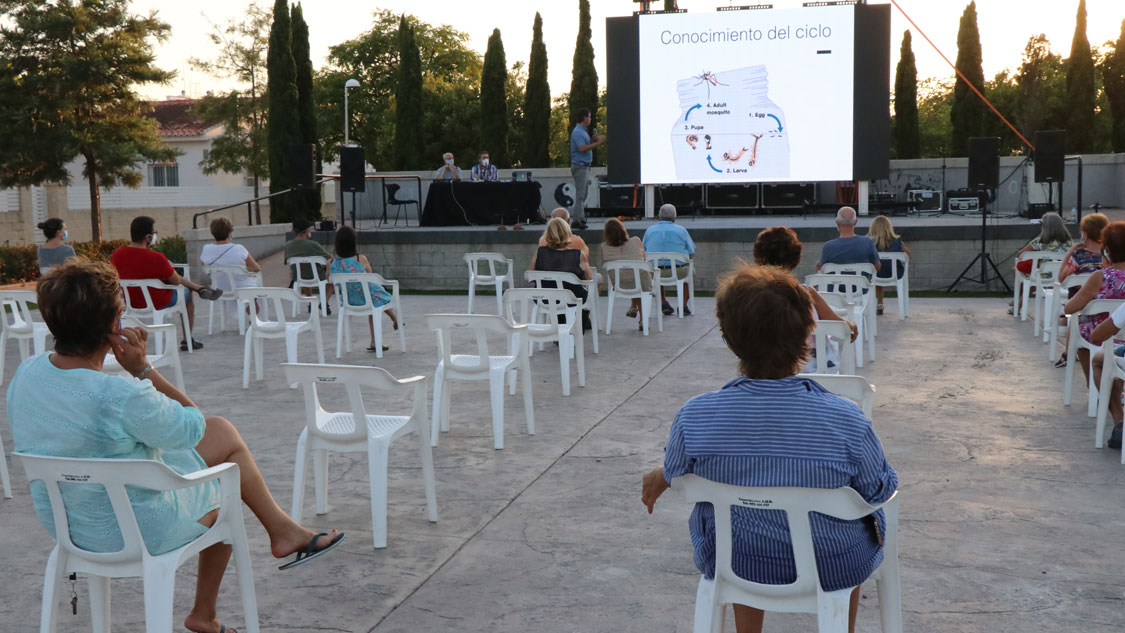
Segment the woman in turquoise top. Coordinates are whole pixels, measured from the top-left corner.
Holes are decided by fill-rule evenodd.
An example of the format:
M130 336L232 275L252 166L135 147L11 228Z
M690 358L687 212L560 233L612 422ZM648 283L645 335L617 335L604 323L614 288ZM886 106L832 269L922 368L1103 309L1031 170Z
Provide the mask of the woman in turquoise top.
M373 272L367 257L357 252L356 233L351 227L341 226L337 231L335 241L335 256L330 265L330 274L351 273L369 273ZM388 304L394 296L378 284L368 282L368 289L374 308ZM349 306L363 306L366 302L361 284L357 282L348 282L346 290L346 301ZM366 350L376 351L373 319L369 316L369 330L372 344ZM393 309L388 309L384 311L391 320L393 329L398 331L398 319ZM383 351L389 350L389 346L383 345Z
M301 563L334 547L343 537L343 533L316 534L294 522L274 501L244 441L231 422L216 416L205 417L197 406L148 364L145 353L146 331L142 328L118 328L123 306L117 273L110 263L73 259L50 270L37 284L37 306L55 341L54 352L37 355L20 364L7 392L7 409L16 451L32 454L79 458L146 459L161 461L182 475L230 461L239 464L242 499L259 519L270 537L272 554L278 559L297 553ZM217 481L169 493L135 488L129 495L147 548L153 556L173 550L203 534L217 518L219 499ZM64 483L63 496L68 511L72 541L78 546L96 552L118 552L124 545L109 501L101 487ZM195 606L185 621L185 627L196 633L218 633L224 629L215 614L218 588L232 551L229 545L218 544L201 551ZM44 484L38 480L30 485L38 518L54 538L55 528ZM109 352L136 380L105 374L100 370Z

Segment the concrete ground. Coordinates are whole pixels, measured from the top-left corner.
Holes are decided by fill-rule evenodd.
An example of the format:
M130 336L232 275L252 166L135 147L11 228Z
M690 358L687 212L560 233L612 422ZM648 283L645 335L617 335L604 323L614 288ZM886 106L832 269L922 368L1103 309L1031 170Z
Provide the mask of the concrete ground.
M690 631L696 583L686 522L690 508L675 491L666 494L650 517L640 502L640 476L659 463L673 414L690 396L714 389L735 376L735 362L717 331L711 298L700 298L696 317L666 319L664 332L642 337L618 311L612 336L602 334L600 355L587 343L587 386L562 397L556 355L551 349L532 358L537 435L528 437L520 397L506 397L505 449L492 450L489 399L482 385L459 383L452 392L452 426L435 451L440 522L427 522L416 444L410 437L391 446L388 548L372 550L365 456L336 454L331 458L329 514L314 515L311 482L306 491L305 518L310 527L344 529L349 536L337 552L289 572L278 571L261 526L246 513L263 631L407 632L443 630L522 633ZM910 320L899 322L893 300L879 323L878 359L861 371L877 388L874 424L902 483L901 564L906 631L918 632L1120 631L1125 625L1121 493L1125 472L1115 451L1093 449L1093 424L1078 404L1062 407L1062 372L1047 361L1045 347L1031 338L1031 324L1013 321L1003 299L917 299ZM207 348L183 358L188 392L207 413L226 415L239 426L282 507L290 507L295 444L303 422L301 393L286 387L276 366L284 357L282 345L266 345L266 379L241 390L241 340L235 332L206 336L206 318L195 325ZM10 462L16 498L0 501L0 632L36 631L44 565L52 543L35 519L22 469ZM425 313L464 311L464 296L405 296L407 354L394 342L382 362L358 345L339 362L382 366L397 376L432 375L437 360L433 335L421 327ZM114 580L114 630L144 630L140 581ZM62 609L59 631L89 631L87 587L78 583L79 616ZM190 563L176 577L176 623L191 607L195 570ZM812 616L775 614L767 617L766 631L815 631ZM242 622L235 581L229 577L220 597L220 617L237 628ZM858 630L878 631L878 599L870 582L864 586ZM334 360L335 316L323 325L329 360ZM300 360L314 360L311 337L301 341ZM3 415L4 449L11 452L11 434ZM491 297L478 297L478 311L492 306Z

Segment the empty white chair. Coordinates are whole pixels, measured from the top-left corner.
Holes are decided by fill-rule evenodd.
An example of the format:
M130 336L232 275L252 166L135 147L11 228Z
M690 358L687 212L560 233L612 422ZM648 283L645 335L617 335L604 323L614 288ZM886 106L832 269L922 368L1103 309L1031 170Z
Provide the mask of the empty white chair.
M350 317L368 317L372 320L375 342L375 350L377 358L383 358L383 312L393 309L398 317L398 333L402 351L405 352L405 328L399 290L399 282L395 280L387 280L377 273L331 273L329 282L334 285L338 300L336 357L340 359L344 346L350 353L351 345ZM389 303L377 306L374 303L369 283L377 284L389 291L392 297ZM355 284L352 288L358 287L362 289L363 304L352 306L349 302L348 284Z
M1013 288L1013 311L1018 305L1020 320L1027 320L1028 310L1028 302L1032 288L1038 286L1042 278L1039 269L1040 263L1045 260L1062 260L1065 253L1050 251L1028 251L1018 257L1017 263L1029 260L1033 261L1031 271L1026 275L1015 268Z
M318 362L324 364L324 354L319 312L312 308L318 299L311 297L303 297L295 289L267 287L235 289L235 295L250 308L250 326L245 333L244 354L243 389L248 388L252 350L257 380L263 380L263 340L268 339L285 339L288 362L296 364L298 335L311 330L314 335ZM310 307L308 321L286 321L284 306L286 302Z
M296 270L292 288L299 292L304 288L317 289L320 303L321 315L327 317L328 313L327 288L328 282L326 278L321 278L318 266L324 267L325 273L327 275L328 260L320 256L289 257L285 263ZM292 316L296 316L297 306L294 304Z
M649 320L655 307L658 325L658 330L662 332L662 312L659 306L654 305L657 288L656 277L653 276L652 290L644 291L642 283L642 274L654 274L653 267L649 262L637 260L613 260L604 264L604 274L607 281L607 315L605 329L607 336L610 334L614 312L613 308L615 299L618 295L627 301L635 298L640 298L642 331L646 337L649 333ZM631 271L632 284L622 284L622 272Z
M806 276L805 283L817 289L822 295L829 292L837 292L844 295L849 305L857 308L851 312L859 330L855 343L857 367L864 367L864 354L863 343L867 343L867 357L874 362L875 350L875 306L873 289L865 276L857 274L839 274L819 273ZM825 267L832 266L826 263Z
M851 328L845 321L815 319L816 323L814 331L814 348L816 356L816 373L821 374L837 373L847 375L855 374L857 362L855 348L851 343ZM832 358L831 346L834 340L839 363L835 368L828 367L828 360Z
M495 449L503 449L504 407L504 382L509 370L517 370L522 383L525 414L527 421L528 435L534 435L534 417L529 355L523 348L529 346L526 325L515 325L498 315L429 314L424 317L425 327L437 333L439 360L434 379L433 411L431 444L437 446L439 431L448 431L450 412L450 383L455 380L468 381L489 381ZM471 335L475 340L476 354L454 354L452 336L455 331ZM512 353L505 355L490 355L487 337L489 333L502 336L514 346Z
M68 573L88 574L93 632L106 633L110 630L110 578L139 577L143 580L145 630L149 633L172 633L174 584L177 568L204 549L218 543L232 544L244 620L242 627L249 633L259 633L258 612L249 552L244 528L238 465L227 463L181 476L163 463L146 460L98 459L73 459L32 455L15 452L13 456L22 464L29 481L42 481L47 488L56 532L56 544L51 552L46 565L40 623L40 633L54 633L59 597L67 595L64 586ZM127 491L127 486L162 491L180 490L214 480L219 480L221 493L219 513L213 525L197 539L173 551L152 556L145 545ZM109 499L125 546L118 552L94 553L77 547L70 539L70 528L59 486L102 485Z
M221 288L226 292L217 300L209 302L209 312L208 335L212 334L215 321L215 311L218 306L220 331L226 331L225 318L228 306L233 305L240 335L244 335L248 316L246 308L238 299L232 290L238 287L238 281L240 277L250 277L253 281L253 287L263 287L262 272L251 272L240 266L216 265L208 265L203 268L204 274L209 275L212 287Z
M800 373L799 377L814 380L830 392L855 402L861 409L865 417L871 420L876 389L863 376L840 374L808 373Z
M1080 275L1070 275L1060 283L1058 288L1051 295L1048 300L1047 313L1044 319L1044 336L1048 343L1047 360L1054 360L1057 352L1056 345L1060 332L1065 340L1067 335L1070 316L1064 313L1065 306L1072 288L1081 288L1092 274L1082 274ZM1062 324L1059 322L1065 318L1066 322Z
M504 285L507 284L508 288L514 288L513 261L500 253L492 252L473 252L464 254L464 260L468 266L469 270L468 303L468 313L473 313L473 305L476 286L490 286L494 288L497 300L498 310L497 314L504 314L503 301Z
M123 295L126 304L125 313L143 322L150 322L154 324L164 323L166 319L172 319L179 318L183 331L183 340L188 342L186 348L189 353L193 353L193 348L190 324L186 306L186 301L183 295L184 286L166 284L157 279L133 280L122 279L119 283L124 290ZM176 299L175 305L159 309L155 308L151 296L151 289L169 290L180 295ZM135 293L140 293L141 297L134 297Z
M1034 299L1033 336L1039 337L1043 320L1050 304L1055 303L1055 297L1058 293L1057 289L1059 284L1058 279L1063 260L1041 260L1039 268L1041 278L1038 291Z
M683 318L685 305L684 297L686 292L689 298L687 306L694 314L694 300L695 296L694 281L694 260L686 254L670 252L649 252L645 254L646 261L653 267L653 293L659 297L658 287L675 289L677 297L677 307L679 318ZM660 268L661 262L670 264L670 268ZM680 271L684 271L686 276L680 277ZM662 332L662 319L659 319L660 328Z
M876 276L871 280L876 287L895 287L899 314L899 319L903 320L909 316L909 268L910 258L905 252L884 252L880 251L878 255L881 260L889 260L892 272L889 278ZM897 270L900 266L903 271L902 277L897 277Z
M821 588L813 546L810 513L814 512L845 520L856 520L869 515L881 508L885 511L884 560L872 575L877 584L882 632L887 633L902 633L901 593L898 559L898 492L881 505L871 506L853 488L821 489L786 487L741 487L713 482L694 475L685 475L672 480L673 487L684 489L688 502L712 504L715 509L715 577L711 581L701 576L697 591L693 633L718 633L722 628L726 604L740 604L766 611L817 614L819 633L843 633L847 631L851 588L828 592ZM785 511L798 576L793 583L785 585L761 584L742 579L735 574L731 566L732 552L731 508L737 507Z
M30 304L36 302L36 293L32 290L0 290L0 385L4 381L4 364L8 339L15 340L18 344L21 361L30 357L29 342L31 342L36 355L45 352L48 329L46 323L33 321Z
M566 288L551 289L519 288L505 291L503 297L507 319L514 324L527 324L526 334L529 344L519 348L514 339L509 353L531 353L532 343L558 342L563 396L569 396L571 392L570 359L575 357L578 375L578 385L585 388L585 375L583 333L577 298ZM559 316L564 317L564 323L559 322ZM511 385L514 389L514 380Z
M122 327L143 327L148 333L147 343L152 352L146 354L147 361L156 369L167 367L172 368L172 377L171 381L181 392L185 390L183 374L179 354L176 331L174 324L159 324L153 325L145 324L133 317L127 315L122 317ZM126 376L131 375L119 365L112 351L105 355L102 370L107 373L118 374Z
M600 315L598 309L598 291L595 281L597 274L595 269L591 266L592 280L582 280L572 273L549 271L537 271L531 270L525 271L525 280L531 283L535 288L563 288L563 282L584 287L587 291L587 297L581 306L581 310L588 310L590 314L593 352L599 354L599 339L598 332Z
M1064 405L1069 406L1071 402L1072 390L1074 380L1075 366L1079 364L1077 354L1079 348L1088 350L1091 356L1101 348L1082 338L1080 331L1080 325L1081 317L1092 316L1103 313L1111 313L1124 302L1119 299L1096 299L1089 302L1080 312L1070 315L1068 326L1068 332L1067 363L1064 380ZM1087 387L1087 417L1093 417L1097 416L1098 398L1098 385L1094 384L1092 373L1086 379Z
M383 369L375 367L283 363L282 368L288 382L301 384L304 392L306 424L298 439L295 466L292 517L298 523L302 521L307 458L310 451L314 459L313 475L317 514L327 514L328 452L367 452L374 548L386 548L387 530L387 475L390 442L413 432L418 441L429 522L437 522L436 489L426 408L426 378L420 375L398 381ZM407 394L411 396L411 407L409 416L367 414L361 387L387 394ZM340 385L347 390L347 405L340 411L326 411L318 394L318 387Z

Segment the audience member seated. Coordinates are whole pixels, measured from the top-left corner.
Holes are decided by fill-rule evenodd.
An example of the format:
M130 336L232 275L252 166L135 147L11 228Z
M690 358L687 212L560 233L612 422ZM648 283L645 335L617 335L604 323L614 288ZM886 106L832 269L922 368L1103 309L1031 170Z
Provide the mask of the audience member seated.
M1061 217L1056 212L1049 212L1044 214L1041 220L1041 229L1039 234L1017 252L1015 257L1016 261L1015 269L1025 275L1030 274L1033 262L1029 260L1020 261L1019 257L1025 253L1035 251L1053 252L1065 255L1069 250L1073 240ZM1022 293L1020 297L1021 304L1017 306L1010 305L1009 314L1018 314L1022 307Z
M210 231L216 242L202 246L201 259L202 265L209 266L215 265L241 267L250 273L261 272L261 267L245 247L232 242L233 224L229 218L223 217L217 217L210 222ZM247 275L236 275L234 280L236 287L241 288L255 287L256 283L254 276ZM223 276L213 285L229 292L235 288L227 288L227 278Z
M593 280L586 252L571 246L572 233L566 220L554 216L548 223L543 235L543 245L539 246L529 265L529 270L563 272L572 273L582 280ZM588 296L586 286L569 283L563 283L564 287L569 290L581 301L585 302ZM583 310L583 330L589 332L592 328L588 310Z
M873 219L868 231L868 235L874 243L879 252L897 252L905 253L908 258L912 258L912 254L899 235L895 233L891 220L886 215L880 215ZM901 263L886 259L880 259L879 267L876 276L882 279L901 279L905 273L905 266ZM882 315L884 311L884 299L885 287L876 285L877 315Z
M156 309L164 309L175 306L180 301L186 301L189 331L183 333L180 349L186 352L189 341L194 349L201 349L203 344L193 339L192 330L194 323L195 309L191 292L196 291L202 299L214 300L221 296L222 290L210 288L180 277L165 255L149 248L158 241L154 218L139 215L131 222L130 231L131 244L115 249L110 259L121 279L132 280L156 279L166 284L183 286L183 292L156 288L148 290ZM133 306L146 307L143 292L137 288L129 288L130 300Z
M1121 395L1123 386L1121 379L1116 379L1113 384L1110 392L1116 395L1109 400L1109 412L1114 423L1112 431L1107 443L1108 447L1112 449L1118 449L1122 448L1123 418ZM1120 333L1121 328L1125 326L1125 303L1112 313L1109 319L1102 321L1091 333L1090 339L1094 344L1101 345L1110 338ZM1100 385L1103 360L1103 354L1099 351L1094 356L1092 360L1095 381L1095 385ZM1115 341L1114 357L1125 357L1125 345L1119 344L1123 341Z
M471 174L471 182L494 182L498 181L498 171L496 166L490 164L489 152L483 151L478 154L478 163L472 167Z
M1073 244L1065 256L1058 275L1059 282L1063 281L1072 274L1077 275L1090 274L1102 268L1103 263L1102 248L1102 232L1109 222L1108 217L1101 213L1093 213L1083 217L1080 226L1081 239ZM1056 363L1056 367L1065 367L1067 362L1067 355L1063 341L1064 350ZM1079 290L1076 286L1068 289L1068 298L1075 296ZM1065 317L1059 324L1065 326Z
M839 209L835 221L839 237L828 241L823 245L820 258L817 264L818 271L825 264L853 264L868 263L874 265L876 271L882 270L876 245L870 237L856 235L855 230L858 219L854 208L846 206Z
M284 247L284 256L286 263L292 257L309 257L320 256L331 262L332 257L322 245L311 239L313 224L301 216L293 220L292 225L295 235L294 239L287 242ZM325 279L327 274L325 266L317 265L316 272L320 279ZM290 266L291 278L290 287L297 280L297 266ZM299 264L304 268L301 273L306 279L310 278L312 271L308 268L309 264ZM327 289L327 296L322 300L327 301L333 294L333 289L330 284ZM312 296L312 288L302 288L302 293L307 296ZM331 314L330 303L327 314Z
M443 156L444 164L435 171L433 178L435 180L445 180L460 181L462 177L460 168L455 165L454 154L447 152Z
M645 261L644 249L640 239L635 236L630 237L623 223L616 218L609 218L604 225L604 241L601 247L601 260L602 264L617 260L624 260ZM626 317L639 317L641 299L637 297L632 299L630 307L626 313ZM634 285L632 270L622 270L620 274L623 285L631 289ZM645 291L651 291L652 281L651 273L642 273L641 288ZM638 326L643 330L643 323L638 322Z
M814 327L811 297L792 276L773 268L742 264L721 279L716 296L716 313L723 339L738 358L739 376L716 391L693 397L675 416L665 450L664 466L644 475L642 500L649 512L674 477L689 474L735 486L783 486L829 489L850 486L871 504L888 500L898 487L897 473L887 462L871 422L853 402L828 392L813 380L796 377L808 357L808 338ZM866 519L847 521L813 515L812 536L823 590L835 591L852 587L849 631L853 630L860 585L882 562L881 534L886 524L881 510ZM788 584L796 579L788 526L783 514L748 508L733 509L733 572L750 581L768 584ZM697 503L688 522L696 567L708 578L715 576L714 508ZM733 606L738 633L760 633L765 613L744 605Z
M351 273L372 273L373 270L366 256L357 252L356 232L350 227L342 226L336 231L335 248L336 256L330 264L330 274ZM365 304L365 299L361 285L355 282L349 282L346 286L346 301L349 306L361 306ZM374 307L388 304L392 299L392 295L379 284L368 282L369 290ZM367 351L376 352L376 346L373 323L373 318L368 316L371 341ZM386 309L385 313L390 319L394 330L398 330L398 319L393 309ZM389 350L389 346L383 344L383 351Z
M646 229L642 239L643 248L646 253L665 252L682 253L693 259L695 249L695 245L687 230L683 227L675 224L677 213L675 206L671 204L665 204L660 207L658 215L658 223ZM662 260L657 264L661 269L670 270L680 278L679 268L687 269L687 264L681 264L673 268L670 260ZM663 314L668 315L674 314L675 310L665 298L665 288L661 285L660 292ZM687 291L685 287L684 308L686 314L691 315L688 303Z
M67 228L64 222L58 218L51 218L38 224L38 228L42 230L47 242L38 247L37 251L40 274L46 274L50 268L76 255L72 247L63 243L68 239Z
M1074 314L1084 309L1089 302L1096 299L1125 299L1125 221L1109 223L1101 233L1104 246L1103 252L1106 260L1102 268L1093 272L1088 280L1066 304L1064 308L1066 314ZM1087 341L1092 341L1091 334L1097 326L1107 319L1108 313L1081 317L1079 323L1079 334ZM1122 421L1121 385L1117 385L1110 399L1110 412L1115 422ZM1078 360L1085 376L1089 374L1090 351L1080 347L1077 352Z
M570 241L568 247L569 248L581 250L588 258L590 254L588 245L581 236L571 233ZM569 226L571 222L571 216L568 210L563 207L558 207L552 211L551 218L562 218ZM538 246L546 246L546 232L539 238Z
M345 535L337 532L316 534L293 521L275 502L245 442L233 424L222 417L204 415L198 406L147 363L145 348L147 333L143 328L117 328L124 308L116 271L109 263L75 259L54 268L38 282L37 305L55 341L54 351L33 356L19 366L8 391L8 416L16 450L30 454L72 458L130 459L158 460L183 475L231 461L239 465L242 498L269 534L272 555L279 559L296 554L304 562L335 547ZM167 493L135 488L129 494L147 548L153 556L171 551L197 538L216 521L219 509L219 482L211 482ZM78 486L62 491L74 544L93 552L116 552L124 546L108 497L100 487ZM228 544L216 544L200 552L195 603L183 625L196 633L216 633L223 628L216 615L216 597L232 550ZM55 528L45 485L33 481L31 488L36 514L46 530L54 537ZM135 376L135 380L100 372L105 358L111 350L120 366Z

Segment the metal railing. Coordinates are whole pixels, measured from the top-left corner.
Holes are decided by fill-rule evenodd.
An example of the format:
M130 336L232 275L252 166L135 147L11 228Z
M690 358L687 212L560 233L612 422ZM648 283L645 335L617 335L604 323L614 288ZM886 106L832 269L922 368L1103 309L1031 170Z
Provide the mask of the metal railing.
M198 229L197 218L213 213L246 205L248 216L248 225L254 225L253 204L260 201L291 193L291 192L304 190L303 188L295 187L294 187L262 196L212 209L194 214L192 219L193 229ZM315 182L314 186L322 184L331 181L335 176L333 177L326 177Z

